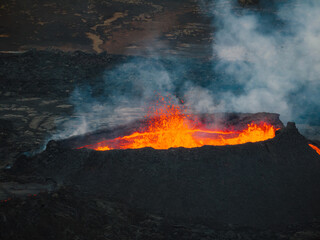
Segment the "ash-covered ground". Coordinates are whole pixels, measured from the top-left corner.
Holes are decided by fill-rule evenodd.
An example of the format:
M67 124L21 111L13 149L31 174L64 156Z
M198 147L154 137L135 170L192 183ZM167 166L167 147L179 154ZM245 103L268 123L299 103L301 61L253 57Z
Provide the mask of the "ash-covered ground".
M148 54L151 42L153 49L164 54L181 54L190 56L208 57L208 50L212 41L210 21L211 17L202 14L205 9L201 9L200 2L187 0L179 1L154 1L132 0L114 0L90 1L86 0L70 1L21 1L6 0L1 2L0 9L0 51L23 51L32 48L42 49L51 48L67 51L80 50L93 53L100 53L104 51L115 54L143 55ZM163 47L168 44L170 48Z

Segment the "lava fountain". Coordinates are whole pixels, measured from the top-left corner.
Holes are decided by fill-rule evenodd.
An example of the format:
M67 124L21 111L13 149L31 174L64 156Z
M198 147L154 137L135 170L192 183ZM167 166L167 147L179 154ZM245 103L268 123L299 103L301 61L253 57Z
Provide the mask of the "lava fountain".
M235 145L250 142L257 142L266 140L274 137L277 129L272 125L268 123L260 121L247 124L246 128L240 130L228 129L210 129L199 122L194 114L188 114L186 108L177 104L173 104L171 100L166 100L162 96L145 117L146 125L129 135L121 136L113 139L109 139L93 144L79 147L93 149L99 151L103 151L115 149L137 149L147 147L151 147L155 149L166 149L179 147L190 148L200 147L206 145L213 145L217 146L226 145Z

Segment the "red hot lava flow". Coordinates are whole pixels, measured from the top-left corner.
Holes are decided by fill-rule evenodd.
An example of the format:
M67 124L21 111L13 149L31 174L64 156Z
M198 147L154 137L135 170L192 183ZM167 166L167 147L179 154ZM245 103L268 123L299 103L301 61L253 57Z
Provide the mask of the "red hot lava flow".
M147 147L151 147L155 149L166 149L178 147L192 148L207 145L214 145L218 146L225 145L235 145L250 142L254 142L263 141L274 137L275 135L276 128L270 124L263 122L255 123L253 122L247 125L245 129L239 130L226 130L208 129L196 120L190 115L186 113L186 109L178 105L172 104L171 101L167 102L161 97L160 102L154 107L146 117L146 126L133 133L132 134L102 141L95 144L79 147L82 148L87 148L99 151L103 151L115 149L137 149Z
M308 145L312 148L320 155L320 149L314 145L310 144Z

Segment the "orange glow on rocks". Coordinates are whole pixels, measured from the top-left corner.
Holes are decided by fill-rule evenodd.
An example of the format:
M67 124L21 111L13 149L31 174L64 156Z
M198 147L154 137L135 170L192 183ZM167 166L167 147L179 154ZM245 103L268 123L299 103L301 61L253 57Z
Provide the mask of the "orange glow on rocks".
M314 145L310 144L308 145L312 148L320 155L320 149Z
M217 146L226 145L235 145L250 142L254 142L263 141L274 137L276 129L271 125L264 122L248 124L245 129L239 130L230 130L208 129L203 126L196 120L192 116L187 114L185 108L171 103L171 101L167 102L161 97L160 101L152 108L150 112L146 117L146 126L132 134L102 141L95 144L79 147L82 148L87 148L99 151L103 151L115 149L137 149L147 147L151 147L155 149L166 149L180 147L190 148L199 147L206 145L213 145Z

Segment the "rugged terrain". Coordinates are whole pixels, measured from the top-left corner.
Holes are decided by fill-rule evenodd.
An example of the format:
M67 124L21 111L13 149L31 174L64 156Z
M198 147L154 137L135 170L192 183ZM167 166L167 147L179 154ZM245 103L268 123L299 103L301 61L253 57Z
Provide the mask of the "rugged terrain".
M210 26L211 24L210 17L202 14L206 9L200 6L197 1L186 0L182 1L160 1L123 0L109 1L111 0L96 1L81 0L75 1L19 1L7 0L1 2L0 11L0 51L21 51L33 48L41 49L52 48L67 51L79 50L100 53L105 51L109 53L134 55L149 54L154 51L163 54L179 54L203 57L208 55L208 49L212 41Z
M195 224L191 221L181 220L163 214L159 211L141 208L137 202L134 206L129 202L100 194L90 192L90 184L84 180L87 175L95 183L94 173L98 170L92 164L96 158L94 152L84 150L78 151L61 147L61 142L51 141L46 151L46 145L52 138L59 139L59 136L71 136L66 133L71 121L82 118L82 113L76 108L87 100L78 103L73 99L76 89L90 89L90 96L103 100L103 96L108 93L104 79L107 72L126 62L139 62L164 66L172 79L176 81L175 91L179 95L179 84L186 79L205 87L210 82L214 82L216 94L220 88L238 90L233 81L213 73L212 66L215 62L215 57L211 48L214 40L214 29L212 25L212 15L208 13L208 1L142 1L138 0L94 1L83 0L71 1L50 1L3 0L0 4L0 220L0 239L7 239L273 239L288 239L292 240L313 239L320 239L320 222L316 217L278 228L271 228L267 225L256 227L241 227L236 224L215 224L203 222ZM315 145L320 143L320 123L316 120L311 123L302 121L297 124L298 129L306 138L314 140ZM234 4L235 9L245 6L273 17L275 10L273 2L255 5L256 1L239 1L241 5ZM138 76L129 72L124 82L122 74L111 85L126 91L128 82L137 80ZM144 149L133 154L140 159L148 159L154 150ZM291 181L282 184L292 194L293 199L301 197L304 190L297 192L290 188ZM102 126L109 127L122 122L124 118L116 118ZM106 157L101 156L96 159L103 160L100 166L108 166L109 152ZM57 174L68 176L71 172L72 176L66 181L58 181ZM224 5L222 0L214 9L215 14L219 14ZM122 109L126 116L136 114L134 109ZM70 164L73 154L83 160ZM181 65L186 66L179 74L174 73ZM302 150L312 154L312 150L303 145ZM317 183L306 177L310 187ZM263 153L268 155L267 144L263 143L264 148ZM181 149L171 150L171 154L185 151ZM108 184L100 185L100 189L108 189ZM64 167L65 157L69 159ZM299 134L299 139L307 140ZM69 165L72 171L65 169ZM299 211L292 211L294 216ZM123 157L123 161L129 160Z

